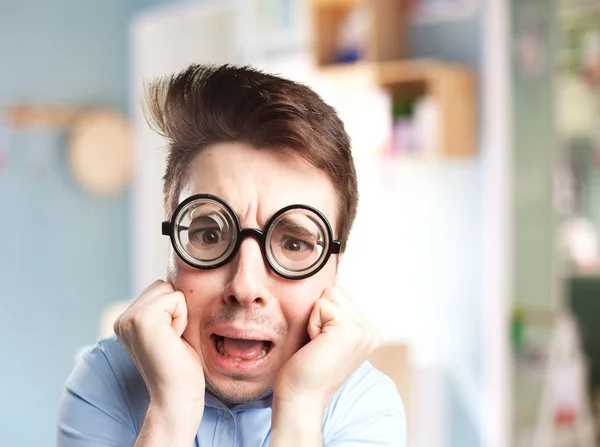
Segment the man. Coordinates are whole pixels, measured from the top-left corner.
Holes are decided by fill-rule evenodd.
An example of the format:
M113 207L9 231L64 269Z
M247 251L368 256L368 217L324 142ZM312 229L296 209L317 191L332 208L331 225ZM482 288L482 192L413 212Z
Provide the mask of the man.
M172 242L166 280L151 284L115 322L116 336L102 341L82 358L68 380L59 413L59 446L272 446L405 446L406 431L403 405L393 382L365 361L378 344L378 338L359 314L347 292L336 285L337 267L355 217L358 197L356 178L348 137L336 113L306 86L247 68L191 66L178 75L160 80L148 87L148 114L157 128L170 141L164 185L166 217L161 230Z

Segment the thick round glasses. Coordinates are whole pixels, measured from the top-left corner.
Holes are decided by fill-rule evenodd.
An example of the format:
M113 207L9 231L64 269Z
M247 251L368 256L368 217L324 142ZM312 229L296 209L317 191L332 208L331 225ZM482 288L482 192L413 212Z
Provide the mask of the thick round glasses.
M215 269L229 262L236 254L245 237L255 237L259 243L264 260L275 273L287 279L304 279L317 273L327 262L331 254L339 254L341 245L339 241L333 240L332 230L325 216L314 208L307 205L290 205L280 210L271 217L263 230L248 228L242 229L237 216L229 204L220 198L209 194L197 194L181 202L174 212L171 221L162 223L162 234L170 236L171 242L176 252L183 261L197 269Z

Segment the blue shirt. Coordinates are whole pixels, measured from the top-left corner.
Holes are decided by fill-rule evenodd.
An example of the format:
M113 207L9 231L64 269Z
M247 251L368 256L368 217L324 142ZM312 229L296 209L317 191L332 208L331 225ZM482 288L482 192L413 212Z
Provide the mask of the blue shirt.
M68 447L133 446L139 432L148 403L147 393L143 380L129 356L115 336L101 341L92 349L83 354L67 381L60 406L58 424L58 447ZM323 445L329 447L381 446L406 447L406 421L402 402L394 382L368 363L364 363L348 380L330 401L324 413L322 425ZM271 398L240 405L229 408L212 395L206 394L205 408L194 446L201 447L215 446L224 447L267 447L269 443L271 422Z

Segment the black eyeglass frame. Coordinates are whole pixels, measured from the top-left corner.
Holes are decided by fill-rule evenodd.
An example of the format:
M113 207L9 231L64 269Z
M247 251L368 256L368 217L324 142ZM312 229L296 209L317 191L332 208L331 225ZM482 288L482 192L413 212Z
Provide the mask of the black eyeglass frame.
M242 228L237 215L230 205L218 196L207 194L195 194L182 201L173 212L171 220L162 222L162 234L170 237L171 243L178 256L190 266L203 270L215 269L228 263L235 257L245 237L254 237L259 243L263 259L270 269L283 278L297 280L305 279L318 273L327 263L332 254L339 254L341 250L341 242L333 239L333 233L330 224L325 215L315 208L308 205L296 204L284 207L273 215L262 230L254 228ZM266 238L273 223L283 214L294 209L307 210L317 215L323 222L328 242L325 248L325 254L319 266L310 272L298 276L287 274L279 270L271 261L267 253ZM234 222L237 232L235 246L227 257L215 264L209 265L197 265L188 259L176 237L176 224L182 212L190 203L202 199L206 199L216 202L224 207Z

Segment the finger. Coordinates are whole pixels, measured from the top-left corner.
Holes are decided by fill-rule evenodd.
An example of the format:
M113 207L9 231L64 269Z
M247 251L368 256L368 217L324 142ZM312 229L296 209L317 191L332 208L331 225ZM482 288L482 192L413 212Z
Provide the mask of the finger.
M354 305L354 298L346 291L342 288L338 286L332 286L326 288L323 292L322 296L328 299L341 306Z
M150 298L139 311L147 315L147 323L153 325L163 323L167 323L177 332L183 332L187 323L187 307L184 294L180 291L174 291L172 292L159 295Z
M355 303L354 298L346 291L342 288L338 286L333 286L325 289L321 297L334 303L347 312L355 318L359 320L361 319L359 310Z
M145 289L130 305L125 311L124 314L131 314L130 310L135 311L135 309L144 307L147 303L152 301L157 297L174 291L172 284L161 280L157 280Z
M175 290L172 284L168 282L161 280L157 280L149 286L140 294L140 298L150 299L156 296L174 292Z
M309 318L307 330L311 339L315 338L322 333L327 324L332 324L343 313L338 305L327 299L322 298L317 301Z
M155 332L159 328L168 326L172 328L180 338L187 324L187 308L184 295L179 291L168 293L148 298L144 302L124 313L120 318L117 329L122 336L134 329L134 332L139 331L150 334Z
M181 337L187 325L188 310L184 294L179 291L173 293L175 296L176 301L175 306L171 315L172 320L171 325L177 336Z
M145 307L146 305L157 297L163 294L170 293L174 291L172 284L161 280L156 280L142 291L138 298L132 301L122 314L118 316L113 324L113 329L116 335L120 335L122 331L131 328L131 323L130 318L137 313L140 309Z

